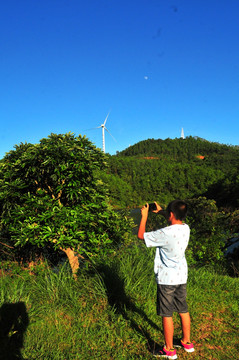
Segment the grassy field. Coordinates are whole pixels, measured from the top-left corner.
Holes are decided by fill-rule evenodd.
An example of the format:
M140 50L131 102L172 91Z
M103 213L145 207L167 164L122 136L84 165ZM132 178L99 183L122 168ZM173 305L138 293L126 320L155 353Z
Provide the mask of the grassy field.
M2 264L0 283L0 359L48 360L125 359L154 359L149 350L163 343L161 319L156 316L155 297L155 282L153 272L153 251L145 248L143 244L140 246L132 245L125 249L121 248L112 258L108 258L104 263L79 274L78 280L73 280L67 264L55 271L44 264L40 265L32 271L11 267L6 271L6 266ZM189 268L188 303L192 320L192 339L195 345L196 353L188 354L178 349L178 359L213 359L217 360L236 359L238 355L239 279L216 274L206 269L195 269ZM181 338L179 319L175 313L175 338Z

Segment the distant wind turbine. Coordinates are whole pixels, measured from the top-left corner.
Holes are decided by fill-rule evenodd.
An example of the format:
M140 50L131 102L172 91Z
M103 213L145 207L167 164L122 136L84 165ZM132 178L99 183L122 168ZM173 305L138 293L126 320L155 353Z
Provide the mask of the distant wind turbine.
M102 128L102 150L105 154L105 132L104 132L105 130L111 135L114 140L115 140L111 133L109 131L106 127L105 125L107 120L110 113L111 112L109 112L106 117L104 123L97 127L98 128Z
M183 128L182 127L181 134L181 138L184 139L185 139L184 132Z

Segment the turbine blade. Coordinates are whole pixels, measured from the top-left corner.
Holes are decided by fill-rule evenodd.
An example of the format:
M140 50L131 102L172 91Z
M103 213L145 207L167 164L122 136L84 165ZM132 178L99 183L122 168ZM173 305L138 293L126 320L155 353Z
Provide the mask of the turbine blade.
M104 124L105 125L107 120L110 113L110 111L109 111L105 119Z
M107 128L105 126L105 129L111 136L114 140L116 143L117 141L116 140Z
M97 127L86 129L83 131L88 131L100 128L102 127L100 126L98 127Z

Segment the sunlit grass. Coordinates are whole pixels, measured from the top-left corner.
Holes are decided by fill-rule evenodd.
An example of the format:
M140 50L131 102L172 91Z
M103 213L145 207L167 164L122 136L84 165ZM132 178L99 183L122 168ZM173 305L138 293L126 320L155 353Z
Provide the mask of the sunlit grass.
M163 344L163 338L161 320L156 314L155 297L156 290L153 272L153 253L147 249L143 246L132 246L125 249L121 248L115 256L92 268L79 274L77 282L72 278L69 268L65 265L56 272L44 265L32 274L27 270L8 272L0 277L0 295L1 309L7 304L24 303L28 321L14 333L14 325L10 330L7 338L1 337L1 343L3 347L15 339L17 333L22 339L22 344L15 347L24 359L53 360L104 359L152 359L150 348ZM188 303L192 320L192 338L195 343L196 352L189 355L178 349L178 358L185 359L215 359L220 360L234 358L238 351L239 280L216 274L204 269L190 269L188 285ZM181 334L179 317L175 313L175 337L179 338Z

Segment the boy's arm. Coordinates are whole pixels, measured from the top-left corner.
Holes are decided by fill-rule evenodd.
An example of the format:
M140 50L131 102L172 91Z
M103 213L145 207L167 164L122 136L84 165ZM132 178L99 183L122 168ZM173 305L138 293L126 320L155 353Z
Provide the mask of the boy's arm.
M156 202L154 202L156 206L156 210L153 210L154 213L158 213L159 211L163 210L161 206Z
M141 208L141 220L138 231L138 238L143 240L144 239L144 235L146 227L146 224L148 216L149 205L147 203L145 206Z

